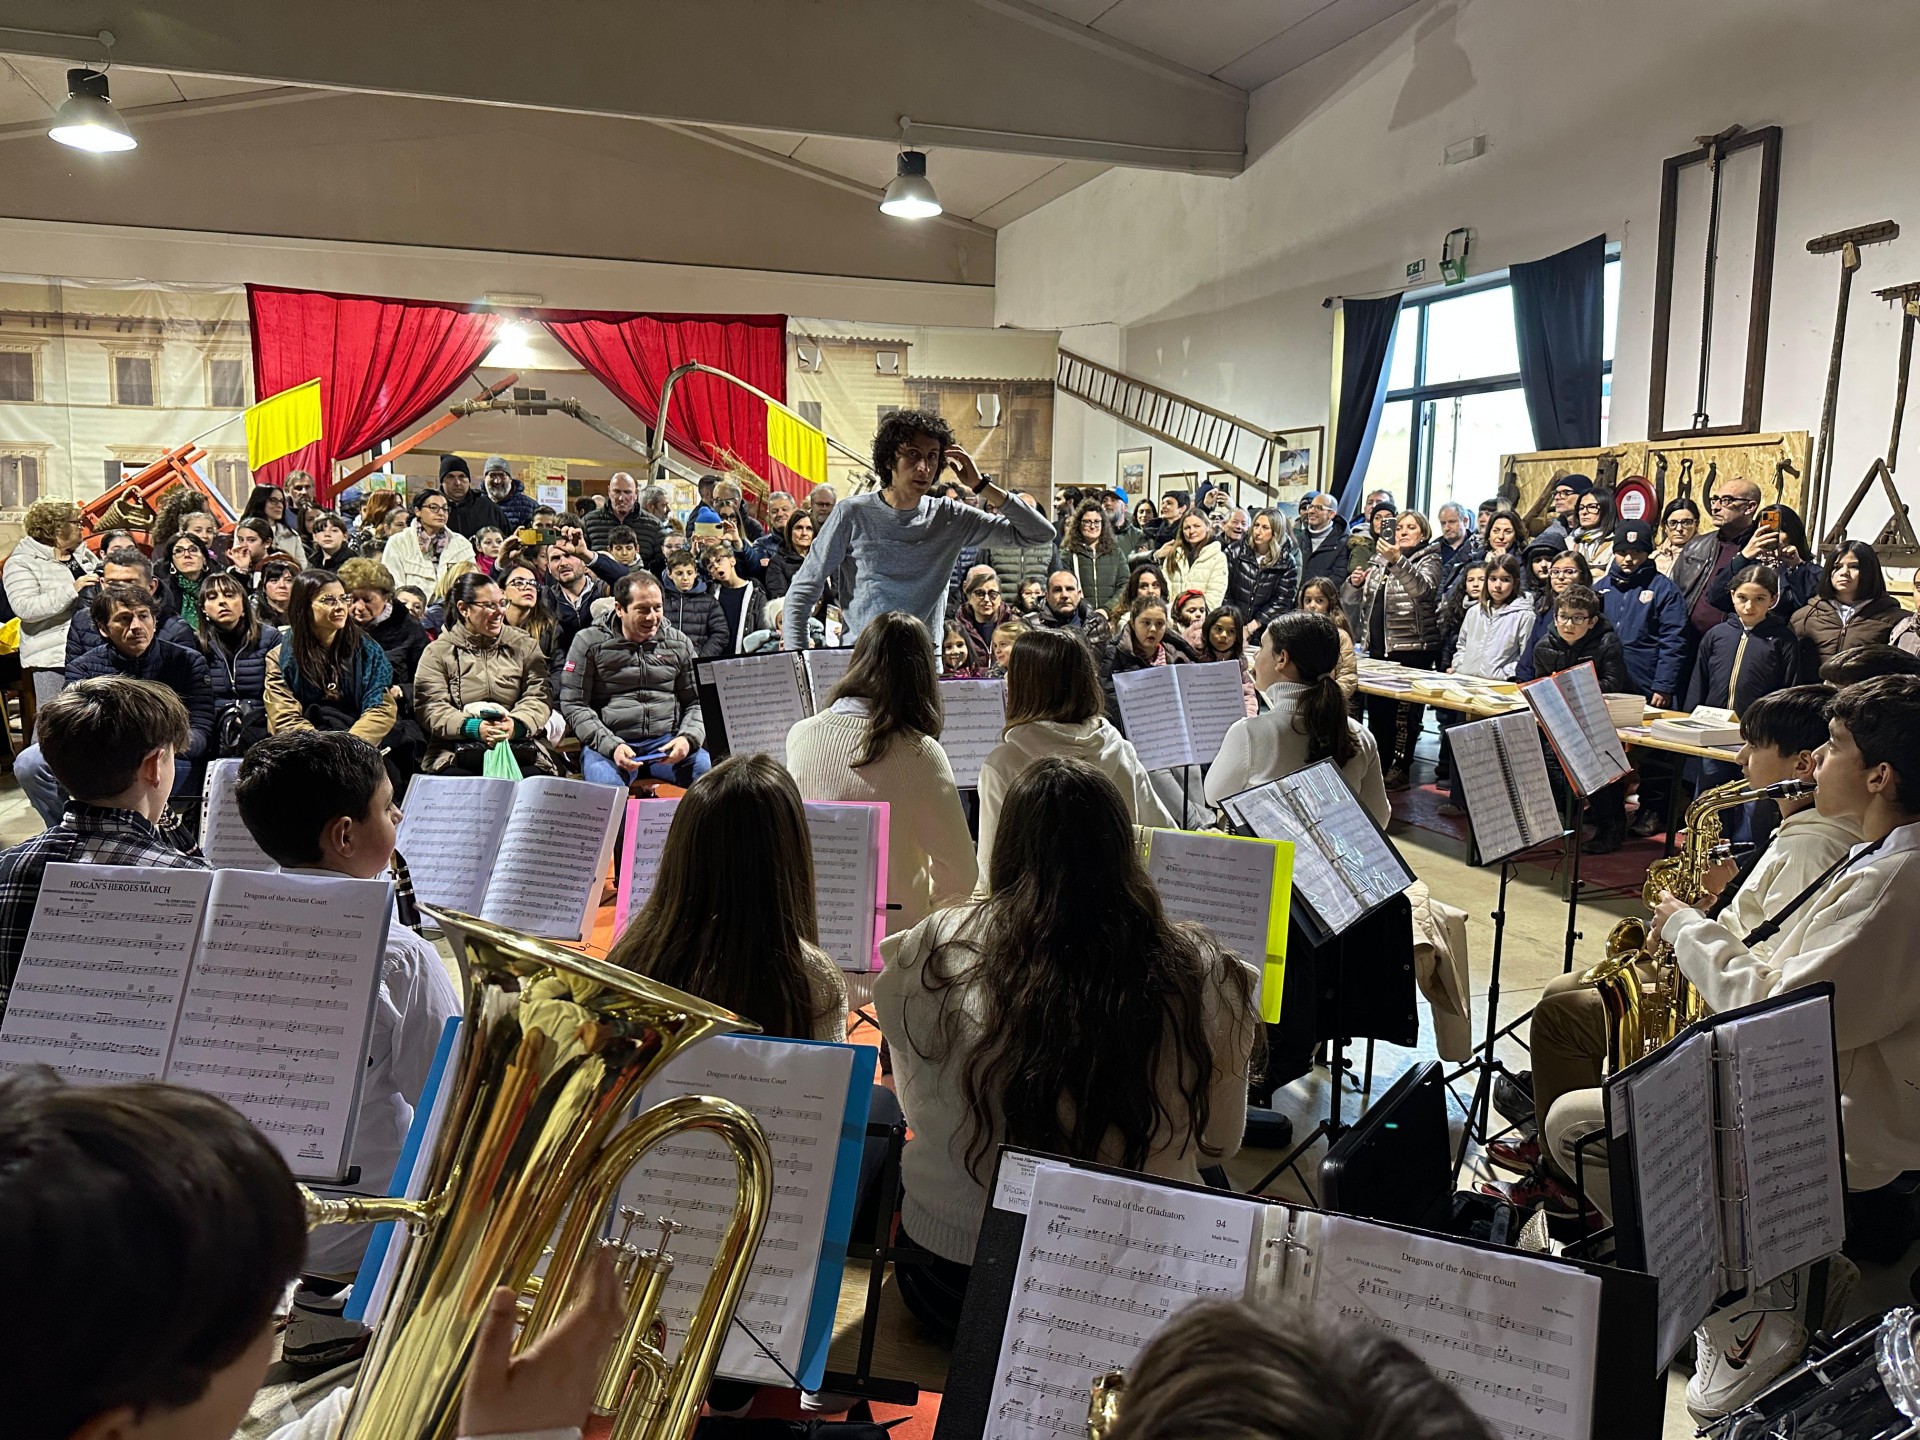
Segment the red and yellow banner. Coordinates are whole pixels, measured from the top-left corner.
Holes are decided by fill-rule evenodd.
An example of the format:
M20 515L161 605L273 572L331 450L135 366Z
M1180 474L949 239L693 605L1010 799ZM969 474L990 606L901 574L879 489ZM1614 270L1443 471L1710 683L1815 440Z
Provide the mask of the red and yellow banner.
M768 481L773 487L804 497L813 486L827 482L827 448L824 434L780 406L769 404L767 421Z

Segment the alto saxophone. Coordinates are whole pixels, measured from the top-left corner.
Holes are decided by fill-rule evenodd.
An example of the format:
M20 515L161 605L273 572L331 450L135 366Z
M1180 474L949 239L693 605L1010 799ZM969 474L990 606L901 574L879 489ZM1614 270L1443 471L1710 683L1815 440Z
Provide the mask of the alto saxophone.
M1663 940L1649 943L1650 923L1639 917L1630 917L1615 924L1607 939L1607 958L1582 974L1582 982L1595 986L1605 1009L1608 1040L1607 1073L1613 1074L1671 1041L1681 1030L1708 1014L1697 992L1680 971L1672 947ZM1658 906L1664 891L1691 905L1705 899L1704 873L1725 854L1719 812L1762 799L1782 800L1807 796L1816 788L1812 780L1793 780L1751 789L1740 779L1706 790L1686 809L1686 840L1680 852L1651 864L1641 894L1650 912Z

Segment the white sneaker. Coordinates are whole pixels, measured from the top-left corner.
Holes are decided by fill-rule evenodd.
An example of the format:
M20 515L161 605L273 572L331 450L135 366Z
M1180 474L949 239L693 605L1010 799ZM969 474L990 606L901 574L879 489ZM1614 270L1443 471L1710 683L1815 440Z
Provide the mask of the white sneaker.
M1801 1359L1810 1337L1797 1312L1801 1298L1798 1272L1794 1272L1731 1306L1712 1315L1695 1331L1696 1369L1686 1388L1686 1405L1697 1420L1710 1421L1739 1410ZM1761 1309L1762 1304L1787 1307Z

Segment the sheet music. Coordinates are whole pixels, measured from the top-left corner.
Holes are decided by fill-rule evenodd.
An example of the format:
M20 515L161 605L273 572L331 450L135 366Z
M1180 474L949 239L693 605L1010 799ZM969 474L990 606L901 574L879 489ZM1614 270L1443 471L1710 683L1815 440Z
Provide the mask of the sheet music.
M1664 1047L1655 1062L1611 1085L1624 1103L1634 1159L1632 1178L1644 1249L1643 1268L1659 1280L1656 1363L1664 1370L1722 1291L1724 1253L1715 1180L1713 1113L1713 1038L1702 1032Z
M1292 885L1331 932L1338 933L1413 883L1413 875L1371 821L1332 762L1323 760L1285 777L1228 799L1226 807L1231 815L1263 838L1288 841L1294 845Z
M853 651L852 647L810 649L802 653L810 692L811 713L816 713L827 708L831 691L851 665Z
M1837 1251L1846 1233L1830 998L1821 996L1724 1023L1714 1029L1737 1102L1737 1113L1720 1117L1724 1142L1735 1147L1747 1199L1746 1263L1750 1268L1749 1285L1760 1286L1791 1269Z
M215 869L236 868L276 872L280 867L262 851L246 827L240 814L234 789L241 763L238 758L216 759L208 766L205 787L201 851L208 863Z
M380 985L391 906L390 881L235 871L216 873L208 902L205 931L178 1021L167 1079L220 1096L265 1132L298 1177L335 1180L345 1173L359 1090L365 1074L374 1004Z
M637 815L637 823L631 839L632 868L627 876L623 876L615 932L624 931L628 919L643 906L652 893L659 868L661 856L677 805L677 799L629 800L630 813Z
M586 940L608 866L624 791L616 787L557 777L537 777L511 783L514 805L496 846L489 836L472 836L468 843L483 852L493 867L480 912L483 919L540 936L577 941Z
M1005 679L941 681L936 688L943 707L943 724L940 743L954 773L956 787L963 789L977 788L980 770L986 758L1004 737Z
M408 788L394 848L405 858L419 904L477 915L483 907L487 884L497 853L497 839L512 808L516 781L478 776L416 775Z
M860 974L875 970L876 920L884 897L877 896L881 810L880 805L809 802L804 807L812 848L820 945L842 970Z
M1319 1217L1318 1270L1314 1304L1319 1312L1375 1325L1421 1356L1503 1440L1586 1440L1591 1433L1594 1362L1602 1289L1600 1278L1560 1265L1329 1215Z
M986 1428L987 1440L1050 1440L1056 1436L1084 1437L1091 1382L1107 1370L1128 1368L1153 1335L1174 1313L1202 1298L1242 1298L1248 1291L1255 1227L1263 1205L1238 1197L1181 1191L1145 1182L1044 1163L1035 1173L1023 1248L1015 1271L1013 1297L997 1363Z
M1160 892L1163 907L1170 918L1197 923L1210 931L1219 944L1259 971L1269 950L1275 863L1273 845L1224 834L1147 829L1147 870Z
M1593 663L1588 661L1572 669L1522 685L1522 692L1554 745L1572 785L1585 798L1626 773L1630 767L1606 708Z
M712 670L731 755L766 753L785 764L787 734L793 725L811 713L798 659L790 652L776 652L713 662Z
M1193 764L1210 764L1216 758L1227 730L1238 720L1246 718L1245 697L1238 661L1228 661L1164 667L1174 676L1190 740Z
M45 1064L76 1084L118 1083L163 1079L174 1025L214 877L211 871L55 863L46 866L34 915L0 1027L0 1071Z
M773 1161L773 1195L769 1218L736 1316L791 1370L798 1371L819 1261L856 1049L841 1045L818 1045L758 1036L720 1036L674 1058L645 1089L641 1107L680 1095L712 1095L732 1100L750 1111L766 1132ZM669 1247L676 1260L659 1311L668 1329L667 1357L675 1359L733 1210L737 1174L730 1154L715 1136L688 1131L651 1151L622 1184L618 1201L649 1216L667 1215L686 1226ZM783 1384L786 1378L737 1328L731 1326L717 1371L727 1377ZM659 1235L637 1225L631 1239L648 1250Z
M1114 688L1127 737L1134 746L1143 767L1150 772L1196 763L1176 676L1176 667L1171 664L1113 673Z
M1453 726L1448 732L1474 835L1483 862L1497 861L1561 835L1562 828L1538 736L1538 726L1529 711L1516 712Z

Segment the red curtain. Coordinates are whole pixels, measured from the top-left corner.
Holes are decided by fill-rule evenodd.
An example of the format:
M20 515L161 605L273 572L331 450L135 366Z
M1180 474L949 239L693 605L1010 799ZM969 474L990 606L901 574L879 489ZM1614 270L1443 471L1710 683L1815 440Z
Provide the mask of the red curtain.
M650 426L655 425L659 391L669 371L686 361L697 361L725 371L783 402L786 396L785 317L780 315L656 315L545 310L530 312L594 375ZM759 398L729 382L694 373L677 381L669 407L667 441L688 455L712 460L720 447L729 450L761 477L768 477L766 406Z
M314 475L320 502L331 503L334 461L358 455L399 434L435 408L486 355L502 317L453 304L300 291L248 285L256 395L265 398L317 377L322 381L323 440L265 467L253 477L260 483L277 483L289 470L302 467Z

